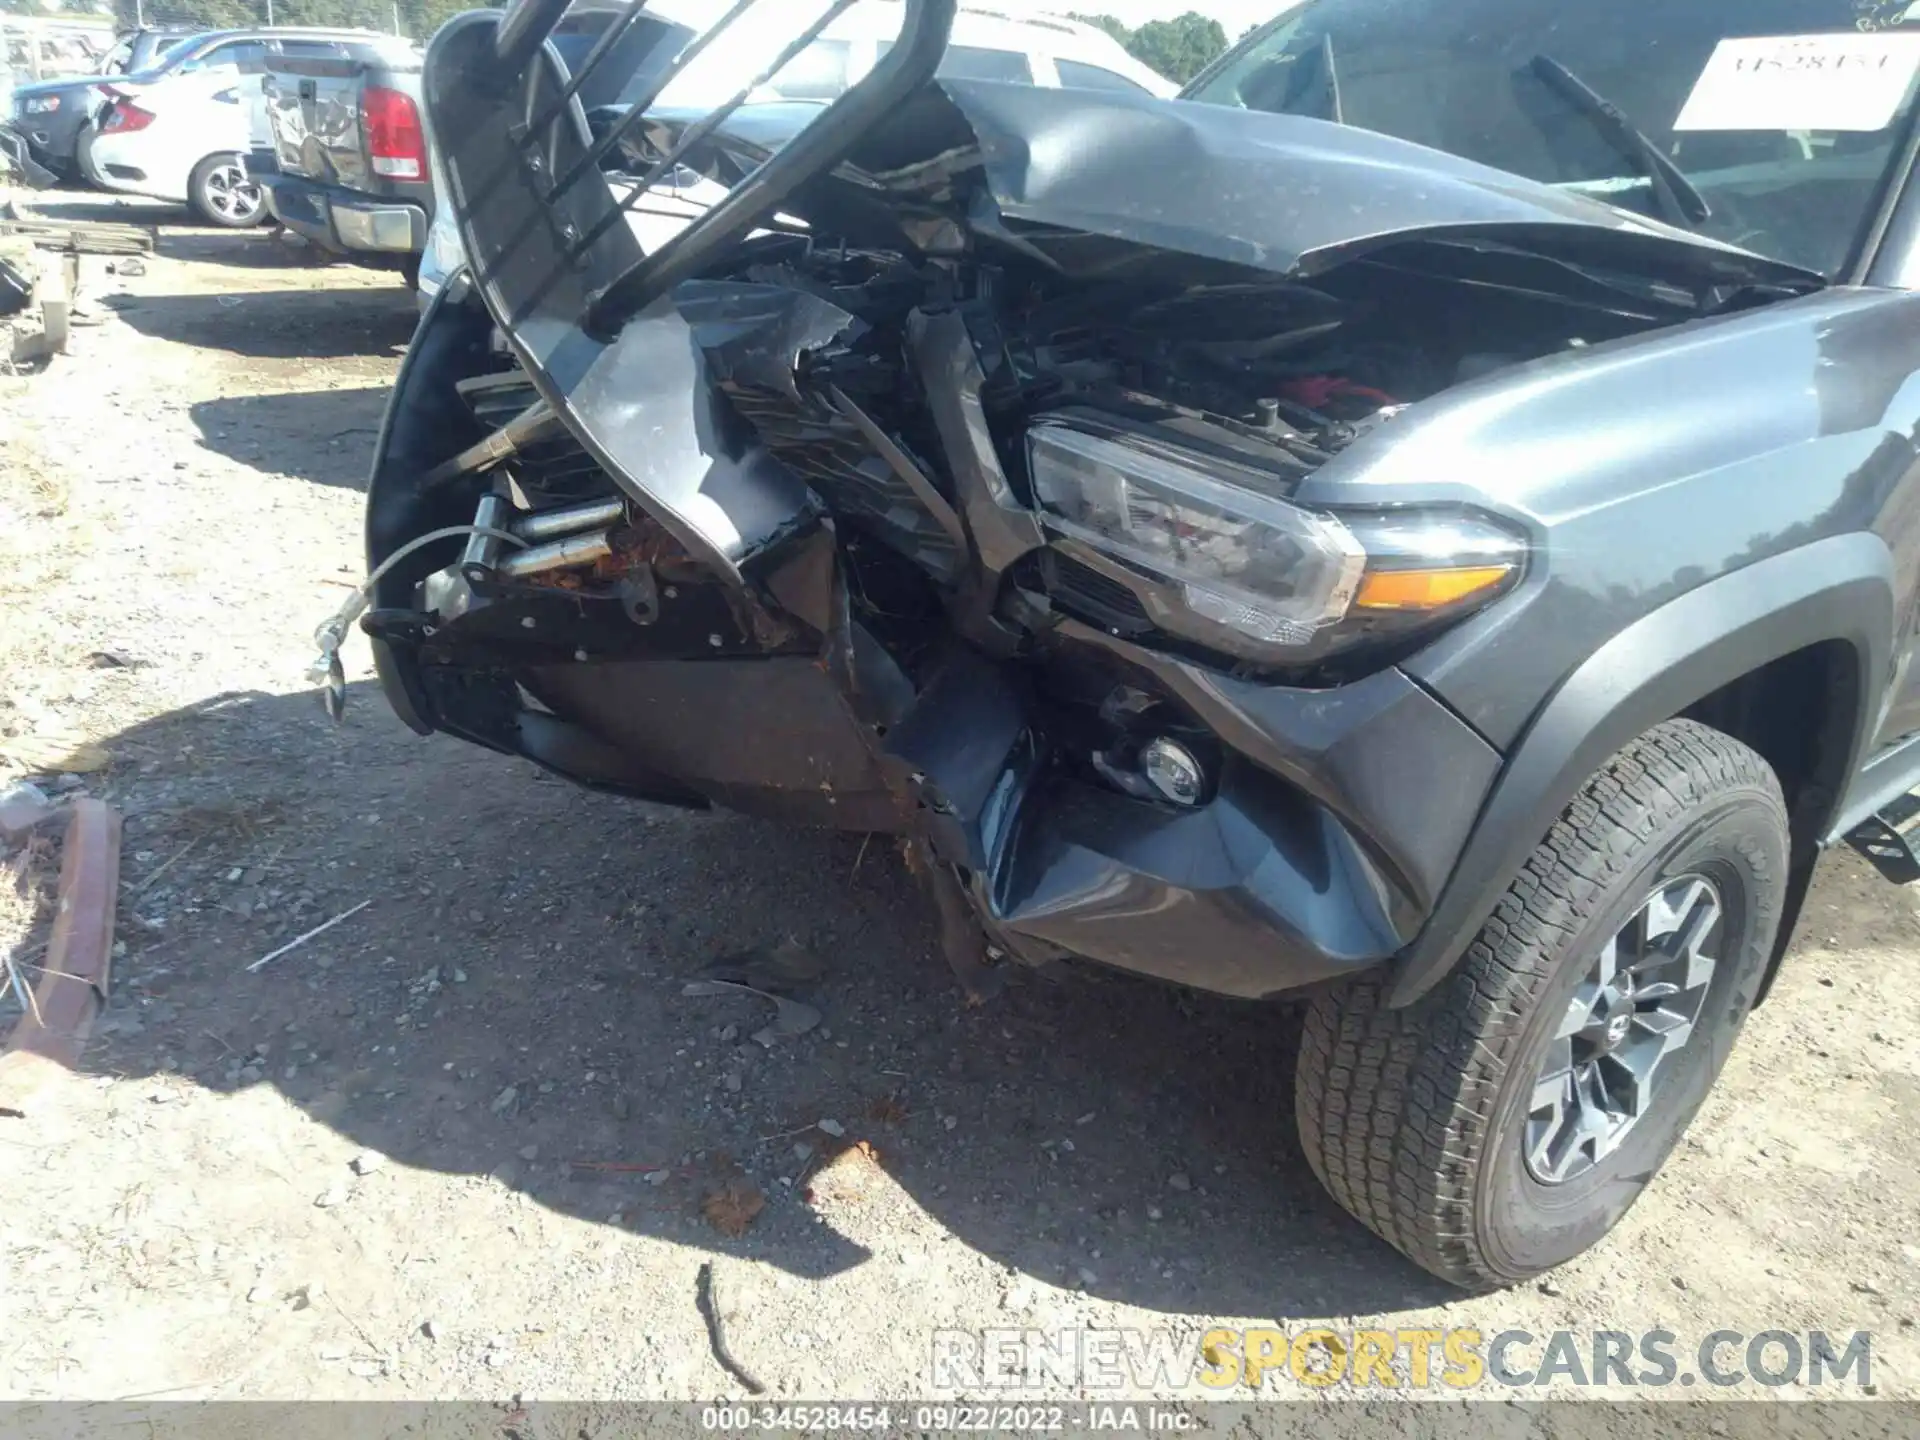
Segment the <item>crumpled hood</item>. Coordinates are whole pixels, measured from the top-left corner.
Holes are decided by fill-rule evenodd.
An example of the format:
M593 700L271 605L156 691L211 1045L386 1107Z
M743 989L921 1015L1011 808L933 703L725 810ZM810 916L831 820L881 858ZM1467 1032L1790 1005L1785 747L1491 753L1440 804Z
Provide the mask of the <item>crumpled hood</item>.
M1092 234L1300 277L1311 276L1386 245L1425 239L1508 246L1578 265L1626 269L1671 283L1823 286L1824 277L1513 174L1375 132L1303 117L1139 96L977 81L943 81L908 104L885 133L861 139L848 159L852 167L905 199L916 199L928 163L974 146L999 217L1014 225ZM818 106L790 104L745 107L722 128L726 141L763 154L780 146L820 112ZM932 166L944 179L957 166Z
M1379 133L1320 120L1202 104L1003 84L957 82L944 86L979 141L993 199L1007 219L1086 231L1298 276L1316 274L1381 244L1416 238L1500 241L1580 263L1634 260L1671 278L1738 283L1826 283L1813 273L1621 211L1596 200Z

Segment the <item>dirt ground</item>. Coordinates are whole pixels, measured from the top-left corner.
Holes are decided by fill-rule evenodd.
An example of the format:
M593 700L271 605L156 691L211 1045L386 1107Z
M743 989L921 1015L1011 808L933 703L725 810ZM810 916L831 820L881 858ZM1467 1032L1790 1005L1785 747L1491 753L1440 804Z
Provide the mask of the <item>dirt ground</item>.
M168 229L142 277L93 275L98 316L48 374L0 381L0 739L60 731L107 747L112 767L77 782L127 815L115 997L78 1075L0 1123L0 1393L7 1397L709 1398L747 1393L716 1361L695 1295L700 1267L712 1263L732 1354L777 1397L927 1397L936 1329L1154 1327L1188 1339L1215 1325L1671 1329L1685 1350L1711 1330L1872 1331L1875 1393L1920 1397L1920 911L1849 852L1824 862L1795 954L1676 1159L1609 1243L1534 1288L1462 1299L1409 1266L1326 1200L1300 1155L1291 1115L1291 1017L1089 972L1024 984L985 1009L965 1009L936 951L929 907L887 846L592 797L517 762L404 730L382 703L356 636L345 724L330 725L304 678L313 632L361 574L360 492L387 390L414 324L414 299L388 274L317 265L268 236ZM762 1046L762 1001L683 996L683 983L719 954L793 940L825 963L818 1029ZM248 963L362 901L368 908L254 974ZM128 212L74 196L51 213Z

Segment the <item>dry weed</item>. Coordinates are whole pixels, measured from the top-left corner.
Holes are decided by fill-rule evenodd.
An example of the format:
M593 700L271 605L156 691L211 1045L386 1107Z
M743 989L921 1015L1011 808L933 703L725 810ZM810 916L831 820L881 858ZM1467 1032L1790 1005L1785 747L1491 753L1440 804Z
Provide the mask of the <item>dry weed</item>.
M65 630L47 599L74 574L94 547L96 537L76 512L69 480L58 468L41 463L25 436L14 435L0 453L0 671L15 688L32 691L44 673L64 668Z
M33 963L43 947L44 929L51 919L56 879L49 842L37 837L0 863L0 1027L5 1025L29 1003L26 993L38 972Z

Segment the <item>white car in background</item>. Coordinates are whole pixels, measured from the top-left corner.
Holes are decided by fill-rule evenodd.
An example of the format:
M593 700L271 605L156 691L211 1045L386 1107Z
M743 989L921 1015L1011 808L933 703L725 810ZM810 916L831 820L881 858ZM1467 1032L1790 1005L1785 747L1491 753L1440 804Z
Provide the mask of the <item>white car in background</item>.
M243 229L268 218L261 188L247 176L243 160L249 149L268 140L261 85L271 57L340 58L349 44L377 33L358 29L285 28L222 32L183 43L201 52L144 77L103 85L108 101L77 143L77 162L84 177L101 188L186 203L206 224Z
M1180 88L1131 56L1110 34L1096 27L1052 14L961 2L940 74L949 78L995 80L1052 87L1128 91L1172 99ZM863 0L841 15L755 95L757 100L830 102L862 79L890 48L902 25L903 6L895 0ZM668 86L659 103L675 108L718 107L775 59L805 22L755 26L750 19L726 32ZM628 217L644 250L655 251L725 193L725 188L695 177L689 185L656 187L645 209ZM466 260L437 160L432 163L437 203L419 273L419 291L423 305ZM668 55L711 22L712 0L647 0L644 11L661 19Z
M89 178L102 188L186 203L205 223L232 228L252 226L266 217L261 188L247 177L241 158L253 144L260 118L257 92L245 88L234 75L203 71L109 101L89 142L82 148L82 163Z

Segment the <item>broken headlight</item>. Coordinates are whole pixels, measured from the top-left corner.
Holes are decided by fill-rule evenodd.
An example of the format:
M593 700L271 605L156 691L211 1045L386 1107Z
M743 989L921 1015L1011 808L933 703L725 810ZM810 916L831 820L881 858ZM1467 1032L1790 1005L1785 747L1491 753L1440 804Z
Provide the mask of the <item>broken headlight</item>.
M1149 580L1134 588L1156 625L1237 651L1253 648L1275 659L1312 659L1363 641L1405 634L1469 611L1504 590L1520 571L1525 542L1486 520L1453 512L1312 510L1220 477L1235 468L1153 445L1051 424L1030 431L1028 445L1031 481L1049 529Z

